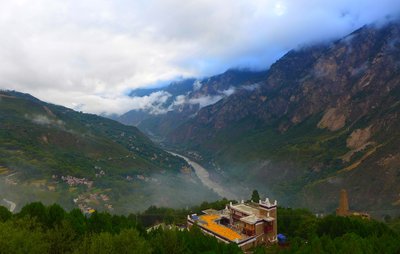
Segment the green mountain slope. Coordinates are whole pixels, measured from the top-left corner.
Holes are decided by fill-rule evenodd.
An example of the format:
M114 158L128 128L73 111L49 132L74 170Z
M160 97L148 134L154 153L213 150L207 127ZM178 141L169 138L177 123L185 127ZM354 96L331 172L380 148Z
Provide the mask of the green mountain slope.
M4 182L2 186L7 193L3 196L11 195L15 199L23 201L33 199L42 199L52 201L59 201L69 207L81 204L87 207L103 208L112 205L134 208L143 208L156 202L168 202L172 200L174 205L182 205L191 200L185 190L194 184L193 189L204 191L204 195L210 194L208 190L204 190L191 174L185 161L166 152L155 145L135 127L123 125L117 122L94 115L79 113L67 108L46 103L38 100L30 95L7 91L0 91L0 169ZM182 200L175 200L175 195L181 191ZM36 188L37 192L29 193L30 188ZM182 171L189 172L183 176ZM79 201L72 202L80 196ZM124 204L127 200L133 203ZM70 184L66 177L70 176Z
M193 79L189 79L172 83L166 87L155 89L139 89L132 91L131 96L136 97L148 96L156 92L162 92L169 95L168 99L161 105L158 105L161 110L166 112L160 113L155 113L151 107L146 110L132 110L115 119L122 123L136 126L142 131L155 139L162 139L169 133L175 130L175 128L189 119L194 115L202 108L226 97L238 89L249 89L265 78L266 72L262 71L238 70L232 69L218 75L198 80Z

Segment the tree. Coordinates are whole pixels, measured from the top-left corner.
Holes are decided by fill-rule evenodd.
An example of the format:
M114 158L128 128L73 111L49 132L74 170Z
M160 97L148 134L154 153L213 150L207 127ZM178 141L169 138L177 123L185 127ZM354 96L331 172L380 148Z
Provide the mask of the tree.
M2 222L6 221L12 217L12 213L6 208L2 206L0 206L0 222Z
M150 245L146 242L146 240L139 236L139 233L134 229L125 229L120 232L120 234L114 236L114 247L115 253L127 254L130 253L143 253L141 254L151 253L151 249Z
M47 208L48 214L47 219L47 223L48 227L54 227L61 224L61 223L65 216L65 212L63 208L59 205L57 204L53 204Z
M76 246L77 245L77 241L76 240L77 236L74 230L68 221L64 220L59 223L55 224L54 228L48 230L47 233L47 241L49 242L50 246L50 253L55 253L53 254L62 253L68 253L72 251Z
M47 221L47 210L43 203L39 202L35 202L28 204L23 207L18 215L21 217L30 216L28 217L36 218L38 222L42 224L42 225L46 225Z
M33 222L30 217L24 217L26 218L18 219L15 221L10 220L5 223L0 223L0 253L49 253L49 244L45 239L45 235L39 226Z
M74 230L78 235L82 235L86 232L87 228L86 218L79 209L73 209L67 214L66 219L70 224Z
M253 190L251 198L252 201L257 203L259 202L260 198L259 194L257 190Z

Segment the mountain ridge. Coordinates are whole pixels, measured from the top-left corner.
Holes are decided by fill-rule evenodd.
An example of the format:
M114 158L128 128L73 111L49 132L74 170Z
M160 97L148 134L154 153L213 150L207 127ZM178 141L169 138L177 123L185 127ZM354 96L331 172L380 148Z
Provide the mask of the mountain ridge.
M243 182L264 192L271 192L280 200L289 205L313 207L318 211L331 211L335 209L334 199L341 188L347 188L355 208L361 210L376 206L400 210L398 183L400 179L396 164L400 159L399 150L396 145L400 142L397 128L400 124L398 116L399 108L400 74L400 32L398 20L384 25L370 25L362 27L340 40L290 51L269 68L265 75L253 89L239 89L215 103L202 108L194 115L176 123L177 127L168 130L164 135L166 145L182 151L198 154L199 162L214 170L214 177L227 185Z
M400 83L400 27L398 22L393 22L381 27L365 26L346 37L331 44L291 51L270 67L267 78L258 89L247 93L235 93L226 99L199 111L196 117L189 120L168 137L171 143L189 150L197 150L201 154L209 154L208 159L217 161L223 169L230 171L229 175L238 175L237 170L242 170L259 177L265 175L276 180L267 180L268 191L273 191L279 198L285 200L283 192L298 197L290 201L300 206L310 206L318 203L317 209L326 210L333 210L334 204L328 200L335 196L340 188L348 188L353 194L353 202L357 209L368 209L376 205L399 210L397 193L400 191L395 183L400 180L396 164L398 149L393 146L397 139L399 89ZM284 180L274 168L281 168L282 164L291 169L282 170L282 174L295 174ZM256 169L263 163L250 163L251 160L269 161L269 165ZM243 165L241 169L227 170L236 165ZM382 176L375 168L382 170L389 176ZM382 161L393 161L390 165Z

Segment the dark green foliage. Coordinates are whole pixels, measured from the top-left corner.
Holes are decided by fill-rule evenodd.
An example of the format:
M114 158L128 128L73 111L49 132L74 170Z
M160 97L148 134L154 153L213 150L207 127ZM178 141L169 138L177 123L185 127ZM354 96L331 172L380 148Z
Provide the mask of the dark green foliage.
M8 209L2 206L0 206L0 222L3 222L11 218L12 214Z
M259 194L257 190L253 190L251 198L252 201L257 203L259 202L260 198Z
M53 227L60 226L65 216L65 212L63 208L57 204L53 204L47 208L48 216L47 224L49 227Z
M40 202L34 202L29 204L28 204L23 207L18 215L21 217L31 217L35 219L38 222L44 225L47 225L47 210L45 206Z
M216 238L203 234L198 227L194 226L189 231L167 230L157 230L150 232L147 236L154 250L154 253L170 254L174 253L225 253L227 254L242 253L238 246L234 244L222 244L216 240Z
M315 217L308 211L301 209L291 209L279 208L278 213L278 232L286 234L289 238L289 247L283 247L276 250L272 253L280 252L285 253L383 253L400 253L400 235L389 227L387 224L373 220L368 220L355 217L341 217L330 215L320 219ZM257 250L257 253L269 253L271 252Z
M178 222L184 225L188 211L165 208L150 207L147 211L141 214L132 214L128 216L118 215L113 215L103 212L96 212L89 216L84 216L77 208L67 212L57 204L46 206L39 202L34 202L23 207L19 213L13 215L5 208L0 206L0 253L112 253L228 253L241 253L240 249L235 245L227 245L218 241L214 238L203 234L199 229L195 228L191 230L157 230L146 232L142 225L151 223L155 219L147 220L157 214L157 221L173 223ZM198 211L209 206L219 209L229 200L223 200L212 203L204 203L200 206L190 209L190 211Z
M79 210L75 209L67 212L57 205L45 206L41 203L37 202L29 204L22 208L20 213L13 215L0 208L0 253L91 253L95 254L108 253L189 253L218 253L222 254L243 253L236 244L225 244L220 242L215 238L203 233L198 227L194 226L188 231L185 227L186 214L197 212L209 208L221 209L229 200L222 200L212 203L205 203L187 210L176 210L169 208L163 208L151 207L143 213L126 216L113 215L106 213L94 213L88 217L84 216ZM286 235L288 239L288 244L283 246L278 245L267 247L259 246L253 250L256 254L280 253L400 253L400 235L397 231L399 219L388 219L388 224L376 221L350 217L327 216L323 218L317 218L305 209L296 209L278 208L278 232ZM161 228L145 231L142 225L152 226L151 222L155 217L158 222L170 223L177 226L172 229Z

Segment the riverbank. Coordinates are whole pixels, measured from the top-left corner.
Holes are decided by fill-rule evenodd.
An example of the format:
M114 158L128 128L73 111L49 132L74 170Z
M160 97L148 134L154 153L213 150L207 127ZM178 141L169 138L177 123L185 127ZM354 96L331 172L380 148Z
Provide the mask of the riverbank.
M211 189L215 192L221 197L224 197L228 199L237 199L237 198L234 194L227 190L222 186L218 183L210 179L210 176L207 170L199 164L182 155L174 153L175 152L168 152L171 154L179 157L185 160L188 164L192 166L196 175L204 185Z

